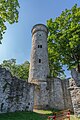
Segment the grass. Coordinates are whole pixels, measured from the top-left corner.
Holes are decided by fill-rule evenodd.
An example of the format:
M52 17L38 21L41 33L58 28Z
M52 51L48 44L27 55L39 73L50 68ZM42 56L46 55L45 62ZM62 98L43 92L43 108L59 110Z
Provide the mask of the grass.
M69 120L80 120L80 118L78 118L73 115L71 115L71 119Z
M21 112L9 113L0 114L0 120L49 120L47 118L51 113L51 111L47 111L41 110L41 111L27 112L28 111L24 112ZM80 120L79 118L77 118L73 115L71 115L71 119L69 120ZM66 120L67 120L67 119L66 118Z
M46 120L47 116L45 118L45 116L38 113L32 112L17 112L13 113L10 113L0 114L0 120Z

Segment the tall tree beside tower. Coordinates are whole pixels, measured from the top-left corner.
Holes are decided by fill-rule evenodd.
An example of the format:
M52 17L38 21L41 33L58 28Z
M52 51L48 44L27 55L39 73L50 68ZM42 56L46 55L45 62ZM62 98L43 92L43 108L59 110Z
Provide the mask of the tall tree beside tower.
M72 8L72 9L69 10L67 9L61 13L61 15L54 20L51 19L47 21L48 31L49 29L48 44L49 60L50 69L52 74L54 75L52 76L57 75L62 72L63 72L62 66L65 65L67 65L67 68L71 70L73 68L77 68L77 69L80 74L80 7L77 7L76 3Z

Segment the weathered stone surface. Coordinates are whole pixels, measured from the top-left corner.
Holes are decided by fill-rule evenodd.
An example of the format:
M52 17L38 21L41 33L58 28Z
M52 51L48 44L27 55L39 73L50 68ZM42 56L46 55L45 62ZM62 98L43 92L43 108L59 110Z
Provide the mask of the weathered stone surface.
M38 24L34 26L32 30L32 45L31 58L30 65L29 78L29 82L33 83L35 84L35 88L34 103L34 108L39 109L46 109L50 108L63 109L71 108L72 109L71 99L70 97L70 93L68 92L71 92L67 89L68 85L69 85L67 80L63 81L57 78L47 79L49 72L48 56L47 41L47 37L48 31L46 26L42 24Z
M50 93L49 91L50 95L50 101L49 99L50 103L49 101L50 105L50 108L59 109L64 109L64 104L63 93L62 89L61 80L56 78L55 79L53 78L51 79L49 79L49 83Z
M35 92L34 99L34 109L48 109L49 107L49 89L47 89L47 82L40 82L39 84L35 86L35 90L34 94Z
M66 109L70 109L73 110L72 103L71 99L70 92L68 89L69 85L69 80L62 80L58 78L53 78L45 80L48 82L37 82L40 83L36 85L38 86L35 87L34 104L34 108L37 109L47 109L51 108L62 110Z
M73 79L74 79L76 86L80 86L80 74L75 68L71 70L71 74Z
M34 79L42 81L45 80L46 82L46 79L49 73L48 57L47 40L47 37L48 31L46 26L42 24L38 24L34 26L32 30L32 45L31 56L30 65L29 78L29 82L33 82L33 80L36 80Z
M27 83L26 81L20 80L17 78L12 76L10 72L9 71L4 69L5 68L0 68L0 113L9 112L21 111L28 110L32 111L33 110L34 98L34 85L32 84Z
M57 78L47 79L48 80L41 82L43 81L37 81L35 84L35 88L34 90L34 85L26 82L27 81L20 80L17 78L12 76L11 73L3 68L0 68L0 113L6 112L10 112L21 111L28 110L32 111L33 109L33 107L37 109L47 109L49 108L62 109L60 110L69 108L72 109L72 105L71 101L70 94L67 88L69 87L69 83L68 80L63 80L63 81ZM76 94L78 96L80 94L79 90ZM79 99L76 100L79 101Z
M58 78L53 78L49 80L49 83L50 87L49 85L50 91L49 95L50 93L49 97L50 95L50 103L49 101L50 105L50 108L53 108L62 110L67 109L71 109L72 111L72 104L70 95L70 91L68 89L69 85L69 81L67 80L62 80Z
M80 87L78 87L74 79L73 79L69 81L70 83L70 90L72 102L73 106L74 114L80 117ZM72 88L74 89L71 89Z

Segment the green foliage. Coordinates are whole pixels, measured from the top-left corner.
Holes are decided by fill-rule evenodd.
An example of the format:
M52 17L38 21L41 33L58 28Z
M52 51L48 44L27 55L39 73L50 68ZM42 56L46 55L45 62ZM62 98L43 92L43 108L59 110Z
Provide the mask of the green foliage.
M47 114L45 110L41 111L43 112L36 112L38 113L34 112L26 112L28 111L22 112L18 112L10 113L6 113L0 114L0 120L48 120L48 116L52 115L49 110L49 113L47 110ZM80 118L77 118L73 115L71 115L70 120L80 120ZM52 112L52 111L51 110L51 112Z
M18 11L19 5L18 0L0 0L0 44L3 37L3 33L4 35L5 31L7 28L5 24L5 22L7 22L11 24L15 23L13 22L18 22L18 13L19 15Z
M20 65L16 64L16 59L11 59L9 60L4 60L2 64L1 65L2 67L8 69L12 74L12 75L17 77L21 79L25 79L24 80L28 79L29 71L29 63L30 62L26 61L22 64Z
M66 76L67 75L64 74L60 75L60 79L63 80L67 79L66 78Z
M74 68L78 66L78 71L80 71L79 68L80 70L80 64L79 66L80 60L80 7L77 7L76 3L72 8L71 10L67 10L67 9L61 13L61 15L54 20L51 19L47 21L47 26L49 31L48 42L49 61L50 69L51 67L51 72L56 73L56 75L57 75L62 72L64 72L62 68L63 65L67 65L68 69L70 69Z
M44 115L37 113L33 112L29 112L25 111L27 112L19 112L11 113L1 114L0 116L0 120L47 120L48 115Z

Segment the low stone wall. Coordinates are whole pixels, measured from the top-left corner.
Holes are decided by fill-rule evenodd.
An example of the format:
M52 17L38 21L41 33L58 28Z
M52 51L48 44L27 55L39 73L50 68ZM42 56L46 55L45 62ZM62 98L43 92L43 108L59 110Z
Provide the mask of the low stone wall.
M33 110L34 100L34 85L26 82L27 81L20 80L17 78L12 76L10 72L9 71L4 69L5 68L0 68L0 113L9 112L21 111L25 111L26 110L31 111Z
M80 87L78 87L75 80L73 79L69 81L70 83L70 87L69 88L71 96L73 106L74 114L79 117L80 117Z
M49 107L49 88L47 88L47 82L37 82L39 83L35 85L35 89L34 100L34 109L48 109Z
M50 98L49 100L50 108L59 109L60 110L69 109L73 110L72 103L71 99L70 92L68 89L69 85L69 80L68 79L64 80L62 80L58 78L53 78L49 80L48 79L49 83L48 85L51 85L49 86L50 90L49 97L50 95L49 99Z
M59 109L61 110L64 109L64 103L63 94L62 87L61 80L56 78L55 79L53 78L51 79L48 80L49 85L48 83L50 90L49 92L50 96L49 94L50 98L49 96L50 100L49 98L50 108Z
M50 78L49 80L48 78L46 82L42 81L44 82L35 82L36 86L35 84L35 88L34 103L34 108L37 109L49 109L49 108L62 110L66 109L70 109L73 110L72 103L71 99L70 92L68 89L69 85L69 80L62 80L58 78Z
M74 114L78 116L79 118L80 116L80 74L75 68L71 70L72 79L68 81L70 82L69 83L70 87L69 88L71 96L73 106Z

